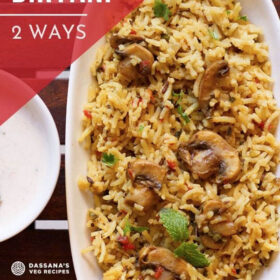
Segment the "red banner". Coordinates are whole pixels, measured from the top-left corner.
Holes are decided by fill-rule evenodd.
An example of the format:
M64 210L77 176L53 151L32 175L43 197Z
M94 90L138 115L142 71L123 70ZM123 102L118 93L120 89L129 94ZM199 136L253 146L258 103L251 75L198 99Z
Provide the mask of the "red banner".
M0 91L0 125L4 122L45 86L104 35L123 18L140 4L143 0L93 0L89 1L57 0L53 1L49 0L36 0L31 1L17 0L3 1L0 4L0 43ZM32 88L25 86L22 83L12 86L7 81L7 72L19 78ZM48 70L51 75L46 79L38 79L38 73ZM73 45L78 46L73 53ZM93 2L91 3L79 3L81 2Z

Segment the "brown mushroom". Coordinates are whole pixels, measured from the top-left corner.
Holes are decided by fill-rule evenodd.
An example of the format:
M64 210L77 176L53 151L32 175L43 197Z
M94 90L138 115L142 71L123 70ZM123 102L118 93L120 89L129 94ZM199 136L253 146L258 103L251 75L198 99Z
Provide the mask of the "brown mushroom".
M121 82L122 80L128 83L133 81L137 82L145 80L146 76L150 74L154 60L153 54L147 49L144 47L138 44L134 43L134 44L129 45L123 50L116 50L117 53L124 58L119 64L118 69L119 72L121 77ZM136 65L136 66L131 63L130 59L132 55L136 56L137 57L141 60L140 64Z
M205 202L203 206L203 214L207 214L209 211L213 211L215 216L216 215L220 215L220 216L225 218L227 220L225 221L214 224L209 223L209 227L212 233L217 234L224 236L230 236L235 234L237 230L235 225L232 221L231 216L226 212L228 208L228 205L219 200L210 200L206 202Z
M125 37L115 34L113 34L110 39L110 44L113 49L117 49L121 44L134 43L139 43L145 40L144 39L144 38L140 36L134 35L129 35Z
M138 57L143 61L150 61L152 65L153 61L154 63L154 58L152 53L149 50L142 46L138 44L134 43L125 47L123 50L117 50L116 52L120 55L125 57L129 56L134 55Z
M179 146L178 155L182 161L186 164L186 167L202 179L207 179L212 176L216 175L216 183L225 183L232 182L236 179L240 172L240 160L237 151L225 141L222 137L215 133L207 130L203 130L198 132L192 136L188 143L184 143Z
M185 275L186 279L190 279L189 274L188 267L188 263L181 259L176 257L171 251L165 248L152 246L148 246L141 249L139 253L139 259L141 264L147 266L151 265L156 266L160 266L164 268L166 270L172 273L173 273L174 278L179 276L183 274Z
M146 211L150 209L156 204L157 204L159 200L158 197L154 191L148 188L144 187L145 188L138 188L140 187L133 189L131 193L127 195L127 196L125 199L125 203L132 206L136 203L137 204L143 207L143 210Z
M146 187L160 189L162 186L163 181L166 173L165 169L159 165L153 162L146 160L138 159L128 165L128 173L135 185L140 185Z
M153 189L160 189L162 185L166 172L164 168L153 162L145 160L139 159L133 162L128 164L128 168L127 172L133 182L134 188L131 192L125 199L125 204L131 205L138 204L142 206L144 211L151 209L155 205L159 202L159 198Z
M221 214L222 213L227 209L226 204L219 200L207 200L203 205L203 213L206 214L210 211L217 212Z
M236 234L237 230L235 224L233 222L229 221L224 221L226 222L223 222L215 224L209 224L209 229L210 227L211 232L219 234L226 237Z
M209 101L211 97L212 93L214 89L220 87L223 81L223 78L227 76L229 73L230 68L229 67L228 62L224 60L220 60L214 62L209 66L208 67L204 73L203 77L201 79L199 87L198 100L201 108L204 112L207 110Z
M206 235L202 235L201 234L200 239L203 245L207 248L213 249L214 250L218 250L222 248L223 247L223 243L222 242L218 242L214 241L211 237L205 234Z
M137 69L131 62L129 57L126 57L126 58L120 61L118 67L118 71L120 74L121 79L120 79L122 83L128 83L133 80L139 78L137 79L141 79L141 77Z
M223 242L221 241L222 237L220 236L227 237L236 234L237 230L236 226L232 221L231 216L227 213L228 205L219 200L210 200L205 202L203 206L203 214L206 216L209 211L213 211L215 216L219 215L225 221L217 223L211 223L210 218L207 224L210 231L208 235L205 234L200 237L202 243L205 247L216 250L221 248L223 246ZM205 225L205 221L203 224Z

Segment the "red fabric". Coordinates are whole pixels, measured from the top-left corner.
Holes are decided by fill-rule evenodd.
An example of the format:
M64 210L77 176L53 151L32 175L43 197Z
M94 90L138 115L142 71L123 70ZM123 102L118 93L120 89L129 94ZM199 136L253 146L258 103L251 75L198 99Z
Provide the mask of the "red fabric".
M87 17L53 16L24 17L22 16L8 17L0 16L1 21L0 28L0 69L5 71L0 71L0 125L5 121L66 68L130 12L140 4L143 0L112 0L107 4L104 0L100 4L93 0L94 3L82 4L74 3L58 3L58 0L47 3L12 3L12 1L2 1L0 4L0 13L7 14L87 14ZM15 78L13 83L19 83L11 87L5 72L7 72L24 81L31 89ZM36 79L36 72L50 70L51 75L46 79ZM34 39L31 31L36 29L36 26L45 31L44 35L42 39L38 36ZM85 25L85 27L80 27L86 34L86 39L76 39L76 35L80 36L84 35L76 29L78 25ZM70 30L71 26L74 26L68 39L65 29ZM20 30L19 39L12 39ZM19 26L21 30L17 27L13 26ZM75 47L73 52L74 43Z

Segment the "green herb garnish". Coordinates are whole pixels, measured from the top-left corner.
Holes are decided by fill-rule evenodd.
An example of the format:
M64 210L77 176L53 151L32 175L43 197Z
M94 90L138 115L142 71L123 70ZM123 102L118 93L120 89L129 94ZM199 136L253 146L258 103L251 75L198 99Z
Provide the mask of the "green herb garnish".
M205 256L206 255L202 254L197 248L199 247L195 244L193 243L188 243L184 242L174 251L175 255L185 260L189 263L195 267L200 268L206 267L209 266L210 262L209 261Z
M182 241L187 240L189 235L188 228L188 221L186 217L184 215L177 211L172 209L167 208L163 208L159 213L161 221L169 234L174 241Z
M127 220L126 219L125 225L123 230L124 234L125 235L130 232L135 232L142 233L142 232L147 230L150 228L144 227L139 226L139 227L131 225L129 221Z
M117 163L118 159L112 154L103 153L102 156L102 162L107 166L111 167L115 165Z
M172 93L172 96L178 98L176 103L179 104L181 101L184 95L184 91L182 90L178 93L177 94L174 90Z
M153 9L154 11L155 16L157 17L161 17L165 19L166 21L168 20L170 15L171 15L171 13L168 7L168 5L162 2L160 1L162 0L155 0Z
M231 10L227 10L226 13L229 15L231 12Z
M246 15L243 16L241 16L237 19L241 20L246 21L247 23L248 19Z
M139 127L139 132L143 132L144 128L144 125L141 124Z
M185 123L189 123L190 121L190 120L187 114L183 112L182 106L180 104L177 109L178 111L178 112L185 122Z
M219 37L217 33L216 32L209 29L208 32L209 30L209 35L215 40L219 40Z

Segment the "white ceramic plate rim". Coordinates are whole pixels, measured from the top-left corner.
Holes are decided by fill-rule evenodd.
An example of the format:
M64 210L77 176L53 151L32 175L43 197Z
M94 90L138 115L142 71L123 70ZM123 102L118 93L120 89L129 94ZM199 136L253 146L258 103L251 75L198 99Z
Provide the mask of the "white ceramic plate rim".
M89 233L85 226L87 209L92 206L92 200L88 194L78 191L77 182L80 175L86 175L86 170L88 155L78 143L78 139L81 134L81 123L82 111L87 99L87 94L91 79L89 68L93 61L96 51L104 42L104 38L102 38L77 60L72 64L71 69L69 84L67 108L66 131L66 184L67 206L70 239L72 255L77 279L86 280L91 279L95 280L102 279L102 274L96 263L96 260L93 254L81 255L81 250L89 246L90 242ZM270 48L270 57L272 64L272 75L275 81L274 88L274 93L280 92L280 82L276 80L280 74L280 55L277 50L280 48L280 24L277 12L273 4L272 0L241 0L242 7L249 19L258 26L264 29L265 40L268 44ZM280 254L274 258L277 258L271 266L253 278L254 280L261 279L276 279L280 272L280 266L276 264L280 262ZM279 107L280 105L280 94L275 96ZM278 129L276 138L280 139L280 130Z
M48 167L48 183L44 185L44 187L48 186L47 190L44 190L44 194L36 197L41 199L41 201L36 200L32 209L32 214L23 220L15 227L13 231L5 232L1 232L0 242L4 241L16 235L22 231L30 225L40 214L44 209L49 201L54 191L59 174L60 170L61 159L60 148L60 142L58 132L54 121L50 112L45 104L40 97L36 95L28 102L28 106L37 110L42 115L37 118L41 118L45 124L48 130L44 133L48 136L48 143L50 143L52 154Z

